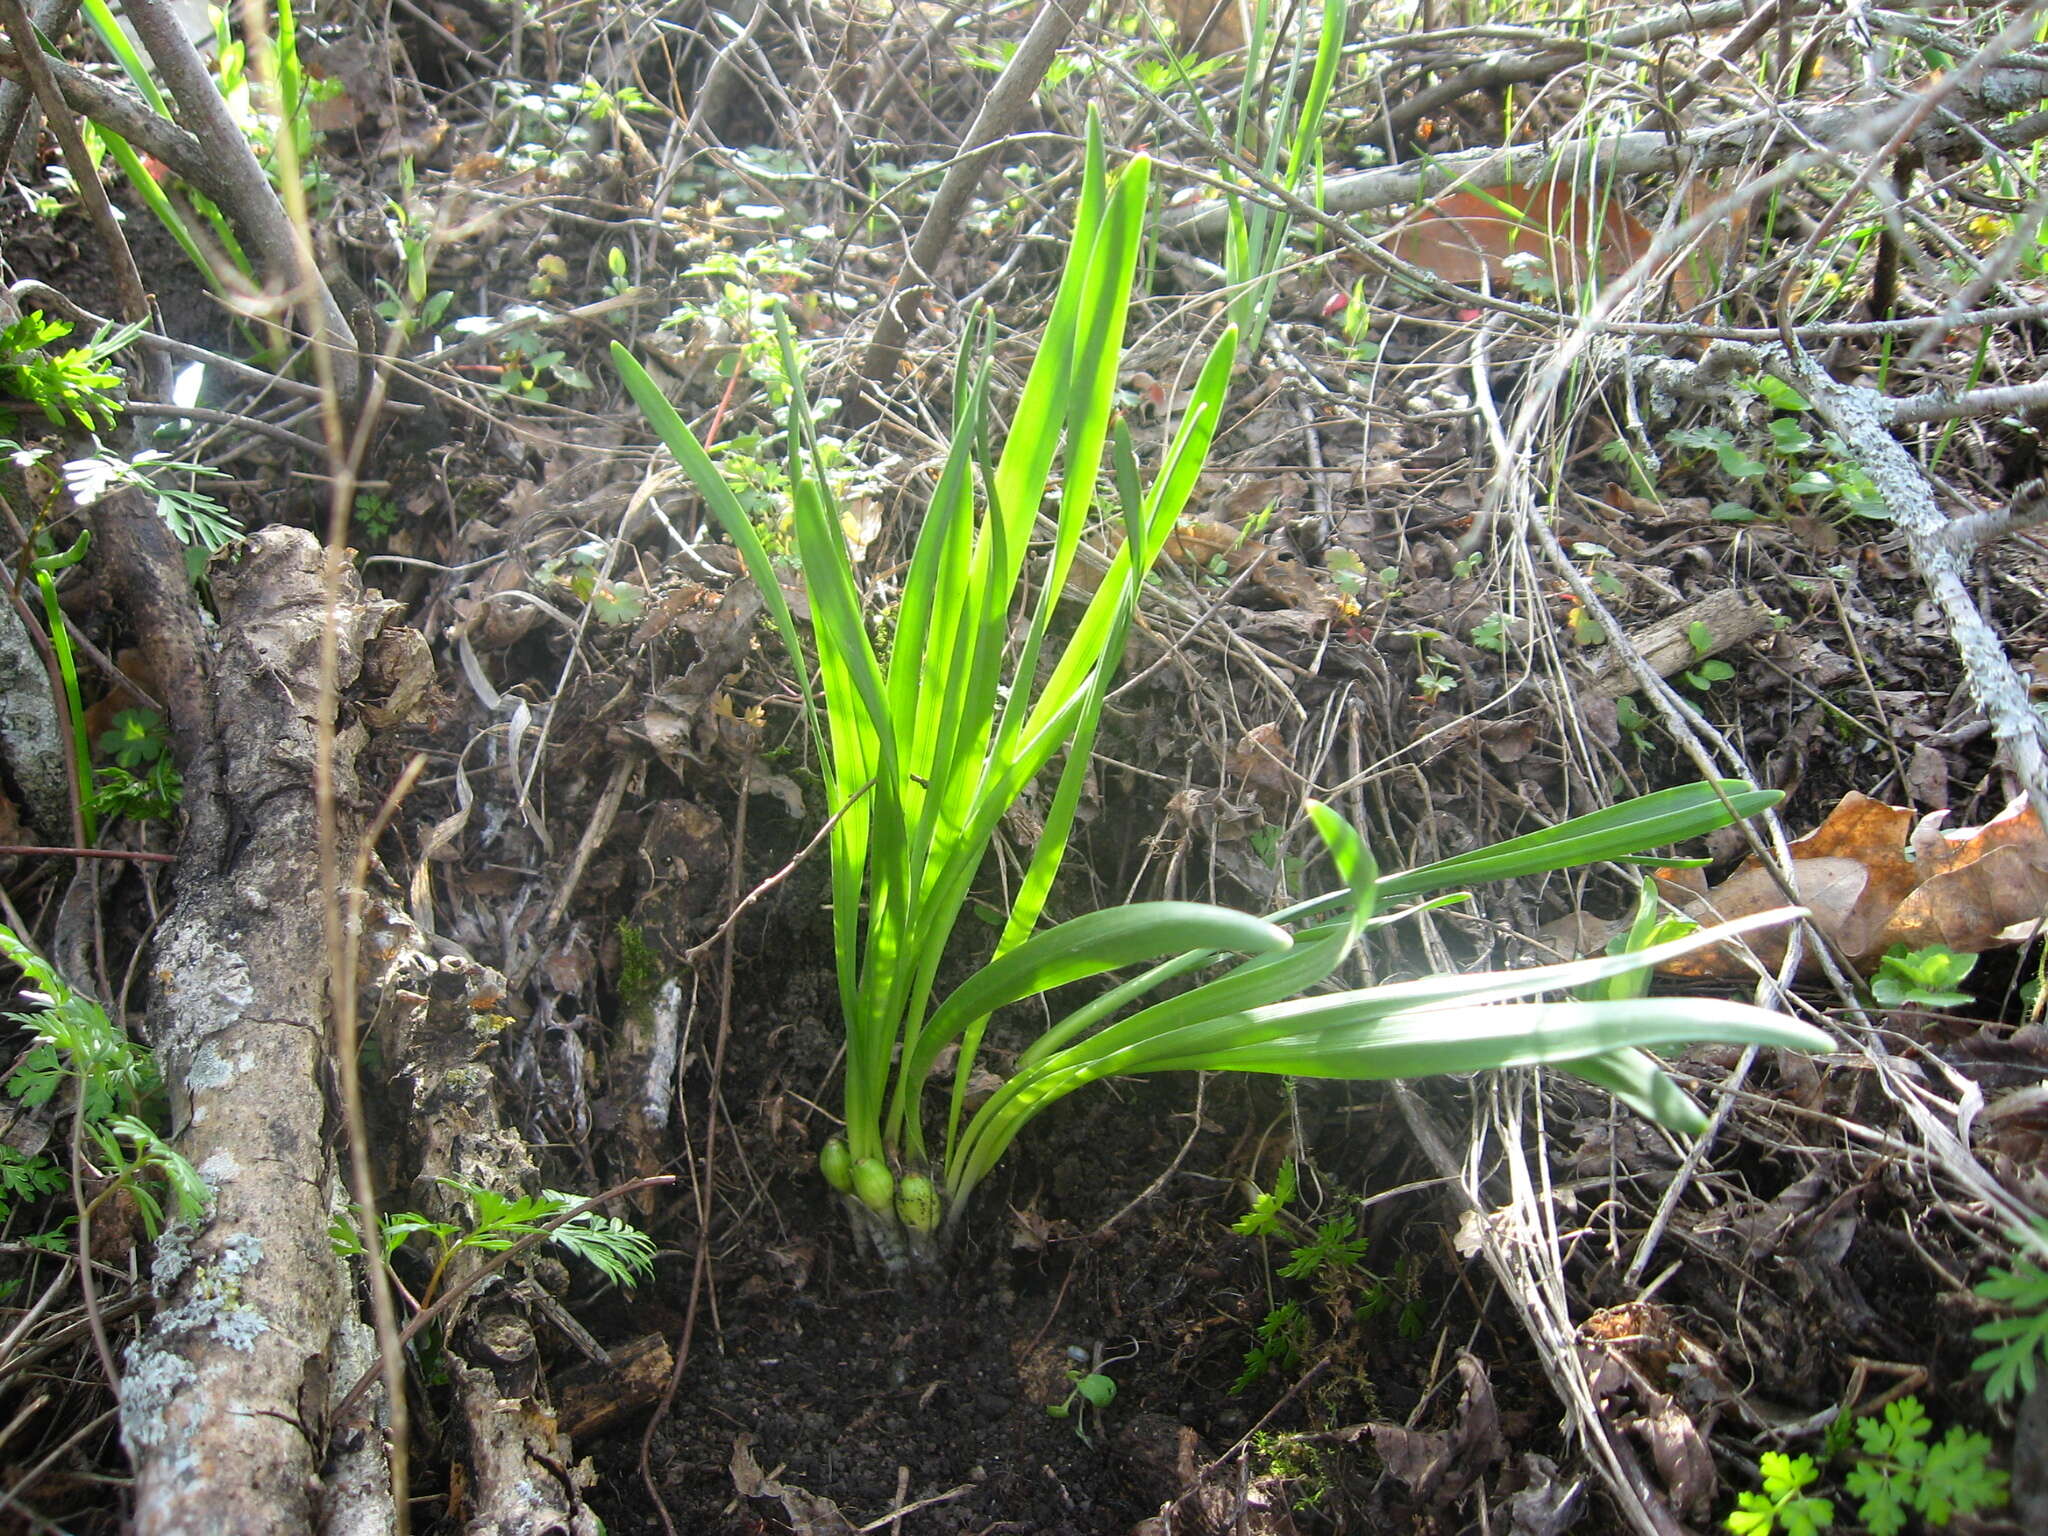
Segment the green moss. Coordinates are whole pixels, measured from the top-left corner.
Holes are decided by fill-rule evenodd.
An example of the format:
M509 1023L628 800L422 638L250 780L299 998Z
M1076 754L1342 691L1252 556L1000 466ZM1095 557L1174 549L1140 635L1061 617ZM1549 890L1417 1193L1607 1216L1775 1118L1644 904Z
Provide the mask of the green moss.
M662 969L659 956L648 943L639 926L622 918L617 926L620 957L618 988L622 1004L627 1011L642 1006L655 992L662 980Z
M1253 1434L1251 1449L1265 1476L1282 1479L1289 1483L1290 1500L1298 1507L1314 1508L1323 1503L1332 1490L1336 1470L1330 1446L1282 1433L1261 1431Z

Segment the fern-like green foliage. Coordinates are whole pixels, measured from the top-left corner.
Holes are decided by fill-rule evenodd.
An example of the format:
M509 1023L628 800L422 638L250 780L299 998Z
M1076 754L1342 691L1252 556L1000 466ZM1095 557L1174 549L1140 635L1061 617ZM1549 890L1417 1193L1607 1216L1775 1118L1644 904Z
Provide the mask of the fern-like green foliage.
M438 1222L416 1212L394 1212L381 1217L380 1230L387 1260L415 1236L424 1240L433 1257L432 1273L420 1299L422 1306L433 1298L453 1258L465 1251L501 1252L536 1234L545 1233L548 1241L592 1265L610 1282L629 1288L651 1274L655 1247L652 1239L626 1222L589 1209L551 1226L563 1213L583 1203L583 1196L550 1190L531 1196L507 1196L480 1185L444 1177L439 1182L463 1195L471 1207L472 1221L467 1227L452 1222ZM330 1238L338 1252L351 1256L363 1251L353 1223L339 1219L330 1226Z
M18 1204L26 1204L65 1189L67 1182L62 1171L49 1156L25 1154L11 1147L0 1145L0 1221L7 1219Z
M62 428L74 424L89 431L109 427L122 407L115 393L123 376L104 367L105 360L132 342L142 329L139 325L103 329L85 346L54 351L46 350L74 329L68 321L47 319L40 311L30 311L0 329L0 388L40 409L52 424Z
M2015 1315L1980 1325L1972 1336L1992 1346L1974 1360L1973 1369L1990 1373L1983 1389L1987 1401L1995 1405L2030 1391L2037 1385L2039 1360L2048 1349L2048 1272L2024 1257L2009 1267L1994 1267L1974 1289L1980 1297L2012 1308ZM2036 1221L2037 1232L2048 1238L2048 1222Z
M1292 1162L1283 1162L1276 1173L1274 1190L1267 1192L1256 1192L1252 1206L1232 1227L1233 1232L1247 1236L1265 1236L1283 1233L1280 1216L1294 1196L1297 1186L1297 1176Z
M1340 1273L1355 1267L1363 1259L1368 1247L1367 1239L1356 1236L1356 1218L1349 1214L1341 1214L1320 1223L1309 1241L1293 1248L1289 1260L1278 1272L1282 1277L1313 1280L1329 1272Z

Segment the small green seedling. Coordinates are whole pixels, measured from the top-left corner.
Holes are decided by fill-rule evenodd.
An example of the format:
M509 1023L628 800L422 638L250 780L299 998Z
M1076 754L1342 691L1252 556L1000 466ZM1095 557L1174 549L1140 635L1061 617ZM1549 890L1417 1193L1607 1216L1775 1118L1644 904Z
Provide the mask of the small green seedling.
M96 743L103 757L111 761L93 770L93 794L96 812L109 818L124 817L137 821L168 820L182 799L183 784L172 756L165 721L155 710L135 709L120 711Z
M1085 1447L1096 1443L1087 1432L1087 1415L1092 1408L1096 1414L1096 1433L1102 1431L1102 1410L1116 1400L1116 1384L1102 1368L1107 1361L1089 1366L1087 1352L1076 1348L1068 1352L1079 1364L1067 1367L1067 1399L1061 1403L1050 1403L1045 1410L1051 1419L1073 1419L1073 1433ZM1117 1359L1127 1360L1136 1350L1131 1350Z
M1616 726L1629 740L1639 754L1651 751L1651 743L1646 733L1650 723L1649 718L1632 696L1623 696L1615 701Z
M1068 1370L1067 1377L1072 1386L1065 1401L1047 1407L1047 1414L1054 1418L1072 1418L1076 1436L1086 1444L1093 1444L1088 1428L1089 1410L1094 1410L1099 1431L1101 1412L1114 1400L1118 1387L1113 1379L1099 1370L1084 1370L1077 1366Z
M1708 692L1717 684L1735 677L1735 670L1732 665L1711 655L1717 643L1712 631L1704 622L1695 621L1688 628L1687 637L1694 653L1695 665L1685 671L1683 676L1688 685L1701 692Z
M1834 1507L1830 1499L1807 1496L1804 1490L1818 1480L1819 1472L1809 1455L1793 1457L1770 1451L1761 1457L1762 1491L1746 1491L1740 1494L1737 1511L1725 1518L1725 1527L1736 1536L1816 1536L1833 1525Z
M1722 473L1731 479L1739 481L1758 479L1767 474L1767 466L1757 458L1743 451L1737 444L1733 434L1724 428L1701 426L1675 430L1667 435L1666 441L1674 447L1707 451L1714 455Z
M1242 1371L1230 1387L1231 1393L1241 1393L1271 1372L1290 1372L1300 1366L1303 1352L1310 1340L1311 1327L1307 1315L1300 1302L1290 1301L1270 1309L1254 1331L1254 1343L1244 1356Z
M1964 1007L1974 1001L1973 995L1960 989L1960 983L1969 975L1977 960L1977 955L1959 953L1939 944L1909 951L1904 945L1895 945L1881 958L1879 970L1871 977L1871 992L1878 1005L1889 1008L1912 1006L1940 1009Z
M1297 1175L1292 1161L1282 1163L1276 1171L1274 1189L1262 1192L1252 1185L1254 1197L1251 1208L1233 1224L1231 1230L1239 1235L1263 1237L1282 1234L1281 1215L1297 1193Z
M1614 551L1601 544L1585 541L1575 541L1571 547L1571 553L1587 561L1587 576L1592 585L1605 597L1616 600L1626 598L1628 590L1624 582L1606 567L1604 563L1615 559Z
M617 626L637 622L644 614L648 595L645 588L634 583L613 579L604 574L606 551L603 543L592 541L575 547L566 556L553 558L541 564L539 574L566 587L578 601L589 605L593 617L606 626Z
M1356 1236L1356 1220L1352 1215L1343 1214L1320 1223L1310 1241L1291 1250L1289 1262L1277 1271L1282 1277L1313 1280L1330 1271L1340 1272L1354 1268L1361 1262L1368 1247L1368 1239Z
M1290 1243L1288 1260L1276 1272L1282 1278L1310 1282L1325 1302L1340 1295L1353 1297L1354 1314L1363 1320L1378 1317L1406 1298L1394 1324L1403 1339L1417 1338L1424 1322L1409 1258L1402 1258L1392 1278L1372 1275L1361 1268L1369 1240L1358 1235L1355 1215L1343 1213L1321 1221L1305 1239ZM1230 1391L1241 1393L1267 1374L1297 1370L1314 1338L1314 1321L1300 1300L1273 1304L1253 1330L1254 1338ZM1231 1226L1235 1233L1259 1238L1288 1237L1294 1224L1285 1212L1298 1187L1292 1162L1281 1164L1270 1193L1253 1187L1253 1206Z

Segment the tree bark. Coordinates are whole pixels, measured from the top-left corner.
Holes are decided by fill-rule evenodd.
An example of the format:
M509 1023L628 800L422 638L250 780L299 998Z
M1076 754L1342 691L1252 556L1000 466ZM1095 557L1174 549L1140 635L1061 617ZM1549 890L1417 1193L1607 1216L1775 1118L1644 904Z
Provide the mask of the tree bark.
M317 829L313 776L321 640L326 614L320 545L303 531L278 527L256 534L213 577L221 615L204 746L218 772L192 774L175 903L157 936L147 1032L170 1092L175 1142L210 1185L211 1205L198 1224L172 1226L159 1241L151 1278L161 1307L146 1336L129 1350L121 1396L121 1431L136 1469L134 1529L143 1536L297 1536L322 1529L374 1536L395 1526L372 1395L348 1423L328 1423L330 1405L374 1354L327 1230L339 1201L323 1088L328 975L319 892L311 876ZM338 612L341 687L358 676L363 645L390 607L366 601L350 572ZM357 729L337 740L335 774L344 868L351 867L357 832L345 809L355 800Z

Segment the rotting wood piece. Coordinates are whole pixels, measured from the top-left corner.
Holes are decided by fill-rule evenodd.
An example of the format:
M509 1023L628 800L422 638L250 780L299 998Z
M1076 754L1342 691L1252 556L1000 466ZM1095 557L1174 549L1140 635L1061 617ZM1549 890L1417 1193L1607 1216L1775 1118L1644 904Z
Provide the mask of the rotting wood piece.
M146 1031L170 1093L175 1142L209 1184L212 1203L197 1225L174 1224L159 1239L151 1278L161 1306L145 1337L128 1350L120 1406L123 1438L136 1470L134 1528L142 1536L224 1536L394 1529L394 1513L372 1395L346 1424L327 1423L329 1404L373 1353L327 1231L337 1194L322 1081L328 967L313 856L317 825L313 777L319 661L326 610L320 545L300 529L272 528L252 536L213 576L221 617L202 751L214 761L187 777L187 828L172 906L156 936ZM355 681L364 640L383 623L391 607L366 597L347 571L338 608L340 686ZM334 762L343 860L354 857L357 731L338 736Z
M655 1332L613 1348L609 1364L591 1363L563 1373L556 1383L560 1419L565 1432L578 1441L610 1431L629 1415L654 1403L665 1390L674 1362L665 1336Z
M1707 658L1754 639L1770 630L1774 612L1751 594L1731 589L1720 591L1631 633L1626 637L1657 676L1668 678ZM1611 654L1602 654L1594 659L1588 689L1596 695L1614 700L1638 687L1635 676Z
M501 1116L493 1072L481 1058L510 1024L505 985L498 973L463 956L433 957L421 932L394 902L370 902L362 933L364 1010L391 1043L398 1080L410 1100L399 1111L407 1128L412 1208L465 1230L475 1219L466 1198L451 1180L516 1197L540 1185L524 1140ZM555 1532L565 1536L597 1536L602 1526L581 1495L596 1474L573 1464L570 1445L546 1399L531 1316L503 1275L486 1279L458 1311L444 1356L453 1390L463 1466L464 1526L478 1532ZM492 1254L459 1254L442 1280L443 1290L461 1286Z

